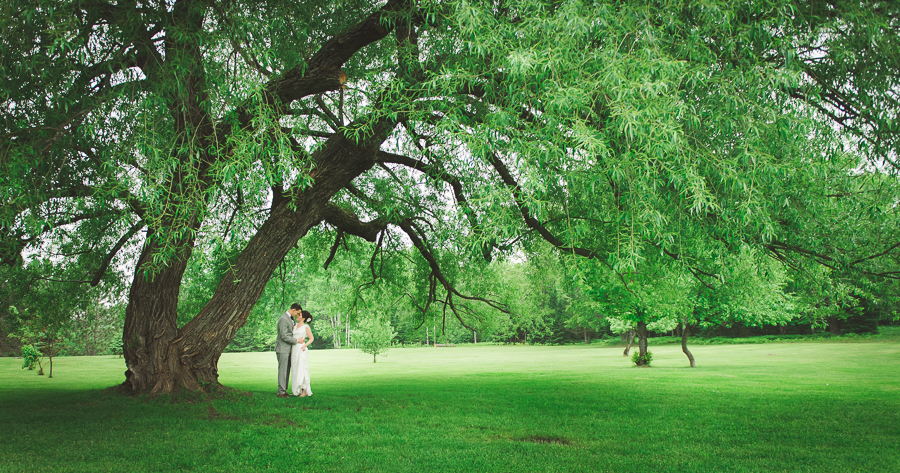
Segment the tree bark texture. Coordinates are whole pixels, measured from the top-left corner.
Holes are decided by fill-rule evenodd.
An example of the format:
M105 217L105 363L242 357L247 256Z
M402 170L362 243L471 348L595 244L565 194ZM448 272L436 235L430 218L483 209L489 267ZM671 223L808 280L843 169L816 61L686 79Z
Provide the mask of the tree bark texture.
M130 290L123 334L123 350L127 368L125 384L134 392L170 392L176 383L189 384L178 376L178 364L167 359L168 346L177 338L177 304L182 279L192 248L186 243L181 253L152 275L148 271L154 251L158 250L153 242L152 230L148 236L137 265Z
M683 328L682 331L681 344L683 353L687 356L691 367L695 367L695 360L692 354L689 350L687 346L687 341L690 334L690 325L684 322L682 324Z

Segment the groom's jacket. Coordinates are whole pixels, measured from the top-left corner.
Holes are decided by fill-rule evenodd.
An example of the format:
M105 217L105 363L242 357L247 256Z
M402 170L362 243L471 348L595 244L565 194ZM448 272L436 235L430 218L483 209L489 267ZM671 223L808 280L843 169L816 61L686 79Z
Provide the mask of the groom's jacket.
M294 323L292 318L288 312L285 312L279 319L277 323L277 336L275 348L275 353L290 353L293 346L297 344L297 338L293 336L292 330Z

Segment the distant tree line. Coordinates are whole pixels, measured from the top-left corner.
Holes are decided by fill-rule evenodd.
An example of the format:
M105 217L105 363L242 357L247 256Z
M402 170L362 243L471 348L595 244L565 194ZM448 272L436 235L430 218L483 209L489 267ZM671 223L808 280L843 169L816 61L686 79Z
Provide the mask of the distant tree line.
M684 335L685 321L693 321L693 334L702 337L743 337L763 335L794 335L827 332L834 334L878 332L878 325L897 322L897 300L891 285L874 287L882 292L867 292L865 287L849 287L825 284L813 290L769 260L768 276L780 278L778 283L759 278L759 267L743 263L742 281L757 287L742 286L736 294L723 287L719 294L704 287L692 279L660 274L625 289L616 278L602 279L602 273L581 261L563 256L540 244L513 259L478 268L461 268L455 275L455 285L503 302L505 310L483 310L471 313L476 321L467 328L435 306L423 311L416 298L419 287L415 254L388 262L382 274L375 279L358 254L372 249L360 241L333 256L326 270L323 264L327 256L312 236L309 243L299 246L276 273L246 322L225 350L229 352L273 351L275 341L274 320L296 299L314 314L315 349L356 347L352 334L363 321L377 318L388 321L396 332L393 343L400 346L479 343L528 344L573 344L616 338L627 344L639 315L647 322L647 337ZM73 356L121 354L124 305L86 301L73 293L71 300L81 301L57 317L57 354ZM211 252L204 258L198 258L193 273L210 275L193 279L185 289L179 308L186 319L202 305L216 279L215 268L224 264ZM0 351L4 356L20 355L21 340L8 336L16 323L8 314L0 322ZM754 306L746 299L755 297L777 302L778 306L762 304ZM650 294L643 307L637 302L641 291ZM738 303L746 313L734 310Z

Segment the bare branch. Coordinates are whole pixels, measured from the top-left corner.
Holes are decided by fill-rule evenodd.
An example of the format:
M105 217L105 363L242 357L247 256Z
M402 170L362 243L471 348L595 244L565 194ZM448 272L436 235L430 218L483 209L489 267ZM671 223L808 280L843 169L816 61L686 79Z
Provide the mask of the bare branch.
M428 246L420 236L420 232L415 227L411 220L407 219L397 224L409 237L413 244L428 263L435 277L449 293L453 293L460 298L482 302L493 308L505 313L509 313L505 305L497 302L486 299L473 296L467 296L458 292L450 281L446 279L436 259Z
M271 77L271 72L261 65L252 52L249 53L244 50L240 43L236 38L229 36L229 41L234 49L244 60L251 67L265 77ZM228 30L233 30L233 24L218 3L213 3L213 7L219 18L219 22L229 27Z
M884 251L880 253L862 258L859 259L850 263L849 266L852 267L864 261L878 258L885 255L889 253L900 246L900 242L899 242L892 245Z
M489 162L499 174L503 182L511 191L514 200L519 209L526 225L534 230L545 240L561 251L589 258L595 258L606 263L604 259L594 251L574 246L568 247L560 240L550 232L547 228L531 215L530 211L524 201L524 192L518 184L503 162L491 152L488 157Z
M130 228L117 242L109 252L104 259L103 262L96 272L89 284L93 287L97 286L110 265L112 260L125 244L129 240L144 227L144 223L140 220Z
M463 190L462 184L459 178L447 172L439 166L430 165L419 160L403 155L379 151L376 159L383 163L390 163L399 164L422 172L433 179L445 182L452 188L457 203L462 208L475 234L480 236L484 234L482 226L478 221L474 211L469 204ZM482 245L482 253L486 261L492 261L491 249L497 246L492 242L487 242Z
M328 106L327 106L322 98L321 94L315 96L315 101L319 108L325 115L329 120L325 120L336 133L339 129L343 125L342 121L336 116L334 114Z

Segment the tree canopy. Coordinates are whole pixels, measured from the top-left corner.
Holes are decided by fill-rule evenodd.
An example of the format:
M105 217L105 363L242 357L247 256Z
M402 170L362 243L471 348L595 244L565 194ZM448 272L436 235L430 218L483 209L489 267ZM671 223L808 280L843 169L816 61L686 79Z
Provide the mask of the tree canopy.
M314 227L333 230L333 252L352 234L378 244L370 262L374 278L385 255L416 249L421 267L420 310L449 309L463 325L483 305L504 310L495 300L460 290L453 282L454 266L483 264L537 237L574 256L594 259L618 274L661 255L705 285L714 285L726 256L749 246L797 267L809 259L854 277L896 278L900 241L896 214L900 96L900 6L891 1L800 1L450 1L325 2L180 0L170 1L9 1L1 7L0 130L6 141L0 152L0 254L7 280L43 278L96 285L112 284L117 271L132 276L123 338L128 387L138 392L166 392L217 380L216 363L286 255ZM179 292L195 250L216 253L215 288L187 323L178 322Z

